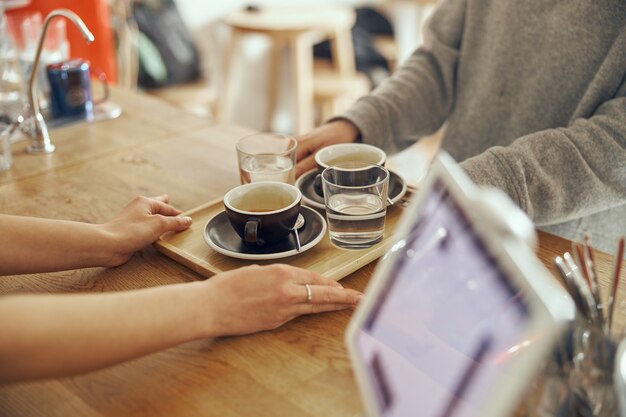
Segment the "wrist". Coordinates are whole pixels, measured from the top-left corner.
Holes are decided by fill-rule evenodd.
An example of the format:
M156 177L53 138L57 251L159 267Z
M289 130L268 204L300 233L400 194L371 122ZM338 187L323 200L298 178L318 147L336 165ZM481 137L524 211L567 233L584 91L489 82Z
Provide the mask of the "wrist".
M116 246L110 233L107 232L103 225L78 222L65 222L65 231L59 233L59 236L64 236L66 244L67 250L71 252L75 263L71 268L109 266L114 257L114 253Z
M219 310L219 298L216 294L214 281L212 282L213 278L210 278L205 281L197 283L195 290L198 297L196 301L197 308L195 310L196 317L195 321L196 327L196 332L199 338L213 338L225 335L225 333L221 324L222 320Z
M347 119L343 118L338 118L330 121L329 124L333 126L336 130L338 134L337 136L346 139L350 142L354 142L360 139L361 133L358 127L354 123Z
M94 246L99 253L99 266L110 267L118 266L127 261L130 256L124 247L126 239L117 233L114 228L110 228L107 223L103 224L93 225L96 231L95 232L98 237L99 244Z

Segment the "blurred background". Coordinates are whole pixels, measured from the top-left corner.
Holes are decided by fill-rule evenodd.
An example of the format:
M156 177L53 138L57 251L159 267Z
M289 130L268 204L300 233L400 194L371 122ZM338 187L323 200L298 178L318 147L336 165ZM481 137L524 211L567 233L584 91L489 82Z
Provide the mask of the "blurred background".
M1 28L4 47L0 50L0 59L6 60L10 53L17 56L26 80L44 18L53 9L66 8L78 13L95 36L96 41L88 46L73 25L56 18L48 29L42 57L43 64L49 65L75 58L87 59L91 62L92 76L104 72L109 84L121 88L138 89L201 116L219 122L237 124L259 130L298 134L305 132L345 109L353 102L379 84L422 43L421 28L438 0L291 0L261 0L254 2L238 0L200 2L191 0L3 0L5 23Z

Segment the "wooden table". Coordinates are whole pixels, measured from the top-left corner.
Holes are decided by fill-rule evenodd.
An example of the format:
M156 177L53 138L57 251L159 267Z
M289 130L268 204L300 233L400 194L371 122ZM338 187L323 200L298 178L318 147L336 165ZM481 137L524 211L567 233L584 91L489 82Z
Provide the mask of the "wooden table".
M253 416L257 417L302 416L356 417L362 414L362 407L342 337L352 312L344 311L299 318L274 331L245 336L193 342L110 368L80 376L0 387L0 416L25 416ZM51 132L58 151L50 155L34 156L24 154L25 142L14 145L14 165L10 171L0 174L0 211L4 213L98 222L107 221L134 196L169 193L173 204L186 211L222 195L238 183L234 142L249 131L238 127L213 124L151 98L114 89L112 98L123 106L124 114L117 120L69 127ZM0 294L90 292L117 291L197 280L201 277L149 247L138 253L125 265L113 269L95 268L56 273L0 277ZM553 257L569 249L569 242L541 233L540 258L551 268ZM364 290L374 267L370 264L342 280L343 286ZM600 271L606 275L611 257L599 253ZM625 318L622 307L616 323L623 329Z

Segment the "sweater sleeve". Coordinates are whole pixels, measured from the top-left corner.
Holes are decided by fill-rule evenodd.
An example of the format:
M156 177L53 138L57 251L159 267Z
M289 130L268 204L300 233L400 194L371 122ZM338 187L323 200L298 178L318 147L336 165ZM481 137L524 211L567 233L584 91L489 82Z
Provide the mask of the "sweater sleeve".
M377 146L389 152L394 153L411 144L411 137L419 137L433 133L441 127L449 113L454 102L455 88L455 76L463 27L466 0L443 0L431 17L424 30L424 45L420 48L388 79L384 82L370 95L361 99L339 118L344 118L355 124L360 131L363 142Z
M620 205L626 204L626 79L614 97L600 105L591 117L575 119L568 127L541 131L519 138L508 147L493 147L479 155L466 160L461 165L472 179L479 184L495 186L503 190L539 225L548 225L588 215Z

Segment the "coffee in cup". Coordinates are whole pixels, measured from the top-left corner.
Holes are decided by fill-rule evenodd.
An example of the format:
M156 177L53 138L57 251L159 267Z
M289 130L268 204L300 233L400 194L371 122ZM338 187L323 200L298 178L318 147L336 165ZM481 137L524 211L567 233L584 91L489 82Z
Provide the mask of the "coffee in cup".
M230 222L233 228L246 244L259 246L275 243L287 238L294 228L300 209L302 195L298 188L292 185L284 183L267 181L250 183L233 188L224 196L224 206Z
M330 166L334 166L339 164L352 162L359 163L364 163L384 166L386 159L386 153L381 149L372 145L360 143L344 143L332 145L323 148L316 153L315 157L318 173L314 180L314 187L315 191L318 195L323 196L321 173Z

